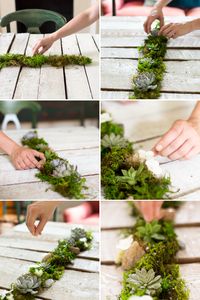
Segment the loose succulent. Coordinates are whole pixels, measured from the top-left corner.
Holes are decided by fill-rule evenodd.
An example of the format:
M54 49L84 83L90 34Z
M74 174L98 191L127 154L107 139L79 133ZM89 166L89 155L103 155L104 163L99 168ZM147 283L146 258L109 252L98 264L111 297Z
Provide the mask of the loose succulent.
M109 135L105 135L102 140L101 142L102 146L102 147L107 148L111 148L117 146L121 147L122 148L126 147L127 143L127 142L124 138L119 135L114 135L116 134L112 133Z
M135 185L137 180L137 176L141 173L144 168L144 165L142 164L140 165L138 170L136 170L132 167L128 170L122 170L122 172L123 176L119 176L117 177L119 181L127 183L130 185Z
M145 72L143 73L139 73L135 78L134 76L133 81L135 88L141 91L145 92L149 90L153 90L157 88L157 84L155 84L155 80L156 78L154 73L152 72Z
M148 271L144 268L140 269L142 270L136 269L136 270L134 274L130 274L128 277L127 281L128 285L132 290L133 293L138 290L142 290L144 291L146 295L151 295L151 296L155 294L155 292L161 288L161 285L162 279L160 275L156 276L155 277L155 273L153 269L151 269Z
M154 36L158 36L158 33L160 29L160 21L159 20L155 20L152 24L151 35Z
M36 138L38 138L37 132L35 131L30 131L24 135L22 139L22 140L27 141L25 140L30 140Z
M41 280L35 275L33 275L29 273L24 275L23 275L19 277L14 285L15 289L16 289L22 294L27 294L29 293L33 295L38 293L38 289L41 285Z
M153 243L156 241L161 241L165 240L165 238L163 234L161 234L161 230L162 228L158 221L152 221L151 223L147 223L143 226L141 226L137 227L137 230L136 235L144 241L144 242L149 243Z

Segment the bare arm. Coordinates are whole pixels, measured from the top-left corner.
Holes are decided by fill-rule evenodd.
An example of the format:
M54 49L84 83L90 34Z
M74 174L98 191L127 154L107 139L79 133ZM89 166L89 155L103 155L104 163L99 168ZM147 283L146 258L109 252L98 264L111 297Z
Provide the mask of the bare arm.
M39 41L34 47L33 50L33 54L42 54L45 52L52 46L55 41L66 36L68 36L77 32L88 26L89 26L93 23L98 20L99 16L99 4L97 3L74 18L60 29L57 31Z

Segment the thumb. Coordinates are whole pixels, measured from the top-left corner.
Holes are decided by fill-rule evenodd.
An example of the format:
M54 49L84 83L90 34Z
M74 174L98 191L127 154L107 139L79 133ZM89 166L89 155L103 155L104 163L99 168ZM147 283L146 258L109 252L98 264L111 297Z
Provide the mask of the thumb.
M36 235L37 236L41 234L44 228L44 227L46 224L48 220L45 216L41 216L41 219L38 225L37 226L37 227L35 231Z

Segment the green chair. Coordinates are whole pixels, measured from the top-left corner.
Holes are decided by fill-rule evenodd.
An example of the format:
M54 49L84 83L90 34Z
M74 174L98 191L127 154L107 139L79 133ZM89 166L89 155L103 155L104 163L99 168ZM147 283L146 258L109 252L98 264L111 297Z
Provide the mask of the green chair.
M41 106L38 102L30 101L0 101L0 114L1 112L4 116L4 120L2 124L2 129L6 129L6 125L9 124L7 123L13 121L18 129L19 128L21 127L18 119L17 116L18 113L23 110L26 109L30 110L32 115L31 124L32 122L32 128L36 128L37 126L37 116L38 114L41 110Z
M44 23L49 21L54 22L56 26L56 30L57 30L66 24L67 21L65 17L60 14L53 11L48 10L36 9L24 9L26 10L21 10L8 14L2 18L0 23L1 27L7 27L7 32L11 32L10 27L10 23L14 21L19 22L25 25L28 33L36 34L40 34L40 28Z

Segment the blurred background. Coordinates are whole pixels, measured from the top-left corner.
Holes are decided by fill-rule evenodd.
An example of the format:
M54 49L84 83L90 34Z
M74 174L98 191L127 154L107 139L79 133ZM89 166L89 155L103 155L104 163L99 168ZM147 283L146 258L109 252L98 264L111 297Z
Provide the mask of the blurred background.
M91 126L98 127L99 123L99 101L78 101L74 102L56 101L42 101L38 102L30 101L0 101L0 129L2 130L17 129L40 128L72 126Z
M41 9L50 10L58 13L62 15L66 20L68 22L74 17L94 4L97 0L58 0L60 1L54 0L41 0L43 1L37 0L0 0L0 18L1 18L12 12L13 12L25 9ZM49 22L43 25L41 29L41 33L49 33L55 30L53 24ZM22 24L18 24L18 27L14 22L11 27L13 33L17 31L20 32L25 32L25 28ZM94 33L98 33L99 29L99 25L97 23L92 25L88 28L83 31L85 32ZM0 28L0 32L6 32L6 29Z
M102 0L102 13L109 16L113 15L122 16L148 16L150 13L154 5L156 4L157 0ZM164 16L191 16L195 17L200 15L200 0L172 0L163 10Z
M93 225L99 225L99 202L97 201L79 202L75 201L61 201L59 206L55 212L53 217L52 217L51 221L58 222L63 222L72 224ZM4 234L10 230L16 225L24 222L26 218L27 207L33 202L29 201L13 201L7 200L9 201L0 201L0 234Z

